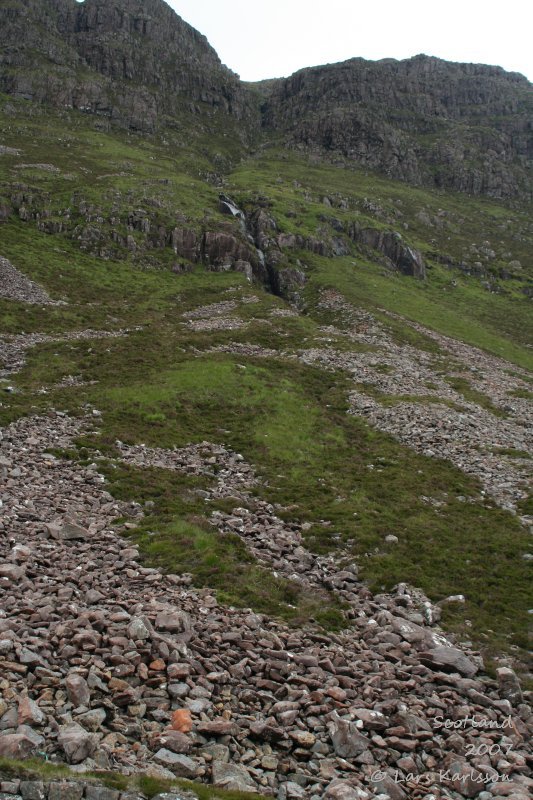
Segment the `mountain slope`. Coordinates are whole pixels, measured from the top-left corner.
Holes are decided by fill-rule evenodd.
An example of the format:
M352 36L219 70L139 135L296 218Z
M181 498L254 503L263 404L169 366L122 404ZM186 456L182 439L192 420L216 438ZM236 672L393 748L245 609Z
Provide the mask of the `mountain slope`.
M354 59L342 63L301 70L286 80L271 82L263 108L264 124L268 130L285 135L290 143L321 150L415 185L426 185L495 197L531 199L533 144L533 87L523 76L505 72L500 68L469 64L454 64L424 55L402 61L387 59L376 62Z
M374 169L315 140L299 146L288 100L275 100L284 82L245 88L221 66L207 43L159 2L0 2L4 94L0 94L0 632L0 794L54 799L83 791L57 782L56 760L102 775L112 789L165 797L182 796L175 775L201 800L243 800L251 792L284 800L358 800L474 797L482 784L489 797L527 800L533 784L527 773L533 718L529 708L527 648L530 613L532 326L533 209L525 196L504 197L508 181L527 180L527 144L511 130L524 124L530 86L498 71L450 65L432 65L440 79L415 78L424 98L398 91L413 80L380 74L419 70L418 65L376 65L376 85L364 84L365 100L338 100L342 115L363 104L381 136ZM439 188L425 174L432 145L419 132L432 123L438 131L469 130L477 159L482 136L501 136L504 148L517 146L500 176L501 198ZM416 150L418 175L385 176L385 144L398 134ZM324 117L313 77L309 97L295 93L304 126ZM462 87L448 112L436 84L454 69ZM330 105L361 66L348 63L345 83L332 67ZM471 108L475 86L482 87L488 116ZM117 793L92 787L84 797L119 800ZM491 721L489 731L469 723L473 718Z
M75 108L104 117L133 129L147 131L163 127L185 111L208 114L215 112L241 120L244 134L246 120L254 115L237 77L221 64L219 58L203 36L182 20L161 0L114 2L86 0L82 5L73 0L16 1L0 3L0 89L15 96L48 103L60 108Z

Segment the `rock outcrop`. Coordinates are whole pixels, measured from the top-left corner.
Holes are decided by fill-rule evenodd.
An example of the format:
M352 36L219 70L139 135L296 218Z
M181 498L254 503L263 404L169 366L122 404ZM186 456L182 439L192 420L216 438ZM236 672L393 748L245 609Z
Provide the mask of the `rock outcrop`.
M0 5L0 92L62 108L74 108L136 131L146 132L181 127L186 116L200 117L203 126L221 126L231 142L247 143L262 134L282 136L287 144L358 164L415 185L425 185L500 198L532 199L533 88L524 76L491 66L452 63L422 55L402 61L391 59L373 62L357 58L341 63L302 70L286 79L264 81L251 88L223 65L205 37L188 25L163 0L122 0L111 4L101 0L16 0Z
M450 63L439 59L422 55L402 61L387 59L376 62L355 58L342 63L304 69L285 79L268 83L263 110L263 124L268 130L285 133L287 141L297 147L309 147L385 173L389 177L419 184L502 198L520 194L526 199L532 196L533 117L533 87L522 75L483 65Z
M103 0L86 0L82 5L73 0L18 1L0 6L0 91L30 100L49 103L60 108L72 108L106 117L123 126L149 133L186 112L211 114L217 111L226 118L240 120L242 133L246 130L246 121L254 115L250 101L237 76L223 65L205 37L186 23L165 3L159 0L122 0L118 3L108 3ZM39 53L39 64L34 58Z

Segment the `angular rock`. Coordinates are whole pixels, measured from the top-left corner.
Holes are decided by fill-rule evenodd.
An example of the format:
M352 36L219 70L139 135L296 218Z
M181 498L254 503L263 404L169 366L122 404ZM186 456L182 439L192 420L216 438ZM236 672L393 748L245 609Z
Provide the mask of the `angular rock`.
M26 696L20 697L18 708L18 724L22 725L26 724L31 726L33 725L38 726L43 724L46 720L46 716L35 701Z
M336 754L343 758L349 759L357 756L369 749L370 745L370 740L365 736L360 733L356 726L352 723L337 717L328 724L328 728L333 746Z
M499 687L499 693L501 697L507 700L513 705L519 705L523 700L523 696L519 680L515 672L511 669L507 667L500 667L496 671Z
M205 735L223 736L225 735L236 736L239 732L239 726L225 719L219 719L211 721L199 723L196 727L197 731Z
M0 734L0 757L9 758L17 760L23 760L30 757L37 751L38 747L26 734Z
M184 754L189 753L192 747L192 740L182 732L171 730L166 730L161 736L159 740L163 747L175 753Z
M289 735L298 746L305 748L310 748L314 745L316 741L316 737L313 733L306 731L292 731Z
M107 717L106 711L102 708L97 708L81 714L76 717L77 722L81 724L85 729L91 732L96 732L101 728Z
M462 651L452 647L444 646L440 646L432 650L421 652L419 655L421 662L429 667L450 672L458 672L467 677L472 677L478 672L478 668Z
M81 675L73 672L68 675L65 681L66 690L70 701L75 707L84 706L89 706L90 700L90 690L86 681Z
M157 630L162 630L167 631L178 637L182 641L188 641L192 636L192 626L190 617L186 612L180 611L174 612L160 612L157 616L155 622L155 626Z
M5 563L0 565L0 581L3 579L14 583L22 579L25 573L24 568L15 564Z
M96 748L97 741L94 735L89 733L79 725L75 723L71 723L61 728L58 737L58 742L64 753L68 762L72 764L77 764L92 756Z
M88 786L85 791L85 796L86 800L119 800L120 796L120 792L119 791L104 787Z
M48 793L48 786L45 790L45 784L41 781L35 781L21 781L19 788L20 795L22 796L23 800L46 800Z
M362 800L363 795L360 790L357 789L346 781L335 779L326 788L324 795L324 800Z
M173 772L180 777L190 778L194 778L197 774L199 768L196 762L187 756L182 754L175 753L165 748L161 748L154 754L154 759L165 767L169 768Z
M227 790L258 793L257 786L244 766L228 764L218 761L214 761L212 768L212 782L214 786Z
M306 798L307 794L304 788L294 781L287 781L280 784L278 795L278 800L302 800Z
M90 537L88 530L73 522L66 521L62 523L48 523L47 528L51 538L66 541L84 540Z
M50 782L49 789L48 800L81 800L84 796L84 787L82 784L71 782L63 781L61 782Z

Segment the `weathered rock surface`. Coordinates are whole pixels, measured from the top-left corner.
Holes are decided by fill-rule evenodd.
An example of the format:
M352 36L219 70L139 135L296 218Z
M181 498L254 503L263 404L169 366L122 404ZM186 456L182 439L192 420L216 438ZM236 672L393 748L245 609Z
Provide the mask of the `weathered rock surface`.
M165 118L183 112L201 114L203 108L218 113L230 120L242 120L245 135L247 120L254 119L256 113L236 75L223 65L204 37L181 19L167 4L158 0L125 0L111 5L103 0L86 0L82 5L68 0L49 0L45 4L33 1L0 7L0 89L17 97L83 110L136 130L151 131L163 125ZM40 71L33 70L33 54L37 50L43 60Z
M531 162L533 142L530 125L533 90L527 79L517 73L506 73L500 68L481 65L451 63L423 55L401 61L386 59L374 62L356 58L341 63L305 69L269 85L263 110L264 124L272 130L285 132L287 141L297 147L304 147L371 168L379 169L388 176L416 184L422 184L471 193L507 198L517 194L529 199L532 193ZM466 155L478 153L475 164ZM423 137L431 133L431 144L426 144Z

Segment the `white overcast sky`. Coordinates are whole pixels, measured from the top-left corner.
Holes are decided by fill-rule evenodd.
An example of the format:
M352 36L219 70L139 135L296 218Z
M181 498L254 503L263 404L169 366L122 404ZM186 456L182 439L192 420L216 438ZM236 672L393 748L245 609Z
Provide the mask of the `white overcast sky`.
M167 0L180 16L206 36L223 62L245 80L252 81L289 75L303 67L335 62L354 57L377 59L389 57L401 59L424 53L453 61L493 64L524 74L533 82L533 0L389 0L241 0Z

